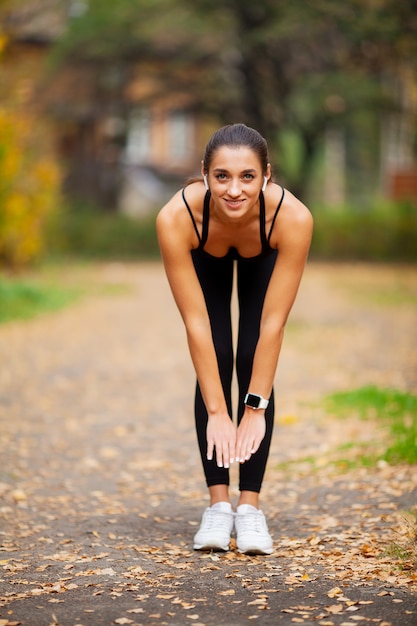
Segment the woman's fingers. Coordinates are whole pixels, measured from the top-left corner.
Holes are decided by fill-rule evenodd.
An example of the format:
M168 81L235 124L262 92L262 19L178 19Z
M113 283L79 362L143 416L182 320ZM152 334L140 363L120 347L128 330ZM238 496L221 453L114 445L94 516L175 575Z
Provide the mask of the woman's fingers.
M235 454L234 455L235 446L234 441L230 442L227 442L223 445L221 454L219 455L216 447L216 454L218 466L221 467L229 468L230 464L234 462L234 458Z
M229 417L227 415L224 419L217 418L209 418L207 429L207 459L212 461L214 454L214 449L216 452L216 461L218 466L228 468L235 458L236 434L236 429Z
M236 435L234 431L232 439L221 440L215 445L216 453L216 458L218 467L222 467L229 468L230 464L234 462L235 456L235 439Z
M210 462L213 458L214 450L214 441L212 440L208 440L207 451L207 458Z
M258 449L265 435L265 418L263 413L254 414L252 413L243 417L237 431L233 423L227 415L209 417L207 428L207 460L213 460L215 450L216 456L216 460L218 467L223 467L228 468L235 460L241 463L247 462Z
M265 419L263 414L258 414L243 417L238 429L237 434L236 452L238 460L242 463L249 460L253 454L257 451L265 435Z

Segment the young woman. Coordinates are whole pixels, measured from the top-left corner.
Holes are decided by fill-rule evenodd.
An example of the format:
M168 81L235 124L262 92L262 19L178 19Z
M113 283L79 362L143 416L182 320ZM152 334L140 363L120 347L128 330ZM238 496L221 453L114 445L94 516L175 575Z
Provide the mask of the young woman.
M238 550L245 553L271 554L274 549L264 516L259 507L259 496L270 446L274 416L273 383L287 318L294 302L308 254L312 233L312 218L308 209L289 192L272 181L266 141L257 131L242 124L234 124L217 129L207 144L202 165L203 180L190 183L164 206L157 218L157 232L166 273L177 305L184 321L190 353L196 371L195 424L211 504L204 513L201 526L194 538L194 549L228 549L234 525ZM237 268L237 290L239 306L239 323L236 354L236 371L239 389L236 428L232 419L231 385L234 362L230 306L235 264ZM232 509L229 496L229 465L235 462L240 463L239 500L235 514Z

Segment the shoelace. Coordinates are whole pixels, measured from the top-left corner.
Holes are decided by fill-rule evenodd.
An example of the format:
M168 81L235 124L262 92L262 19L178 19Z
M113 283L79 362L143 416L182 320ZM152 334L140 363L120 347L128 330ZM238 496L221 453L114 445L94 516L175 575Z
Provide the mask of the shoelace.
M238 516L239 520L239 528L242 532L251 531L260 532L262 529L262 516L258 513L246 513Z
M219 529L228 531L230 528L230 518L232 514L214 510L214 511L209 509L207 513L204 525L211 529L214 526Z

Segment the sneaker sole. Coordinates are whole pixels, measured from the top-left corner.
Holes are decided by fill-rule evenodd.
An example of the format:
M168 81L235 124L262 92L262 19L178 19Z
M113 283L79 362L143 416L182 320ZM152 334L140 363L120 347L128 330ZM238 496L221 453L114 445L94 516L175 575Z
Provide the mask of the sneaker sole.
M248 555L269 555L273 553L273 548L269 549L262 549L258 547L252 547L254 548L248 547L250 548L240 549L238 547L238 552Z
M194 544L193 548L194 550L203 551L223 551L225 552L229 550L229 545L225 547L226 546L221 546L213 543L211 544Z

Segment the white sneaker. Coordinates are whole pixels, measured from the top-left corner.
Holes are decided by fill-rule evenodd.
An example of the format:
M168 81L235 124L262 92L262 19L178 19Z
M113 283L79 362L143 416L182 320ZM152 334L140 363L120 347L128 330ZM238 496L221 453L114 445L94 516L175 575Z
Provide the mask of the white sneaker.
M201 525L199 530L194 537L194 550L220 550L227 551L229 548L230 538L233 527L234 516L230 502L219 502L207 508L203 514Z
M237 535L237 547L240 552L247 554L271 554L273 551L273 544L272 539L269 533L265 517L262 511L251 505L244 504L237 507L237 512L235 518L235 527Z

